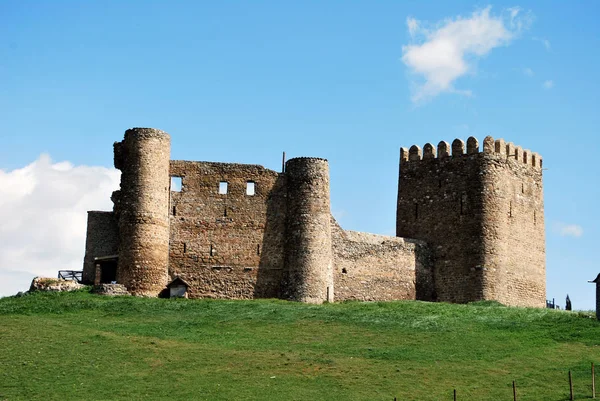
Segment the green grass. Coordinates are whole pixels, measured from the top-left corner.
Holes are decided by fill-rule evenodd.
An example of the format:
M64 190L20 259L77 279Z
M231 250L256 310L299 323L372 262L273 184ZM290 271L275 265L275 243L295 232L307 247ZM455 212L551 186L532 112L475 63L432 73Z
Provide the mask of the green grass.
M456 387L459 400L512 400L512 381L516 380L519 400L568 400L568 369L573 371L576 399L591 399L590 363L600 363L600 325L590 313L572 313L542 309L510 308L487 302L468 305L457 305L416 302L340 303L318 306L274 300L237 301L144 299L129 297L101 297L83 291L72 293L40 293L0 299L0 400L142 400L163 399L216 400L390 400L452 400L452 390Z

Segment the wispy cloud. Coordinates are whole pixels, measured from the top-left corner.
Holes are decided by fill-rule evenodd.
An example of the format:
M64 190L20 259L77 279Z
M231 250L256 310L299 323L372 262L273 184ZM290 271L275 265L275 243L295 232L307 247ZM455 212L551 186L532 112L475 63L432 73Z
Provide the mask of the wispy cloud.
M533 40L541 43L547 51L550 51L551 49L551 44L549 40L542 38L534 37Z
M523 74L529 77L535 76L534 75L534 73L532 69L530 68L523 68L522 73L523 71Z
M554 86L554 81L552 80L547 80L543 82L542 86L544 89L548 89L548 90L553 88Z
M347 214L345 210L334 208L333 207L331 212L336 221L341 222Z
M569 236L578 238L582 236L584 232L582 226L575 224L568 224L559 222L554 225L554 231L561 236Z
M81 270L85 244L87 210L112 210L110 195L118 186L120 173L116 170L102 167L74 166L68 162L53 162L48 155L41 155L39 159L22 168L10 171L0 170L0 255L0 281L10 280L0 285L0 296L13 294L20 290L26 290L31 279L37 275L54 277L60 269Z
M472 13L470 17L466 18L459 16L447 19L437 24L434 29L428 29L419 21L411 17L407 18L406 22L412 43L403 47L403 53L402 60L418 81L414 83L415 89L411 100L416 103L430 99L444 92L459 93L465 95L472 95L470 90L459 90L454 87L454 82L466 74L473 71L476 60L486 55L494 48L508 44L523 30L528 28L532 20L530 14L523 11L519 8L506 9L503 14L495 16L491 14L491 6Z

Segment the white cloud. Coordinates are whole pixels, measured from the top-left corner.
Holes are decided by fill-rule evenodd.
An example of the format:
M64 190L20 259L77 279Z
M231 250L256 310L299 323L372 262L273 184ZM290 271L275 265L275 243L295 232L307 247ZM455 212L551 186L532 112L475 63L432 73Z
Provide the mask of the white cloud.
M415 36L419 29L419 23L415 18L409 17L408 17L406 22L408 27L409 33L411 37L411 38Z
M554 81L552 80L546 80L542 85L544 89L552 89L554 86Z
M518 8L507 9L504 15L495 16L491 15L491 6L472 13L469 18L457 17L445 20L434 29L425 29L420 22L413 18L407 18L407 25L411 39L414 43L404 46L402 60L414 75L421 78L420 82L415 85L415 90L412 96L413 102L421 102L432 98L443 92L459 93L465 95L471 95L471 90L457 90L454 86L454 82L459 78L473 71L475 61L486 55L494 48L510 43L522 30L527 29L531 22L531 16Z
M523 74L529 77L532 77L534 74L533 70L530 68L525 68L521 71L523 71Z
M543 38L539 38L535 37L532 39L541 43L547 51L550 51L551 49L551 44L549 40Z
M567 224L559 222L554 225L554 229L555 233L557 233L561 236L581 237L583 234L583 229L580 225L574 224Z
M112 203L109 198L113 190L118 189L120 173L116 170L102 167L82 166L74 166L68 162L53 163L48 155L41 155L36 161L22 168L10 171L0 170L0 258L0 296L5 296L27 289L32 278L37 275L55 277L58 270L81 270L84 252L87 214L87 210L112 210Z

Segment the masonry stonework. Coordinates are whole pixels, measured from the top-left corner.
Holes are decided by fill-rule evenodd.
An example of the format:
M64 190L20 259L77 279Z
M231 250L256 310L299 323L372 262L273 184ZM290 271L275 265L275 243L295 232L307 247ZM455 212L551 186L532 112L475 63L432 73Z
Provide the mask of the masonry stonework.
M206 162L171 161L170 176L181 178L181 192L171 191L170 218L170 242L169 275L173 278L178 276L190 284L189 297L195 297L249 299L254 298L279 297L284 264L284 235L286 220L286 197L285 176L257 165L248 165Z
M485 138L482 153L475 138L471 137L467 142L467 153L463 141L456 139L451 146L445 142L439 142L437 156L433 145L425 144L423 153L417 145L401 152L397 215L397 235L421 239L432 245L435 260L434 269L434 286L431 300L454 302L465 302L491 299L510 305L543 307L545 303L545 249L541 159L538 155L490 137Z
M278 298L314 303L338 300L418 300L460 302L492 299L510 305L543 307L545 299L545 257L541 158L535 154L487 136L481 152L476 138L451 143L441 142L436 149L430 144L401 150L397 214L397 238L343 230L330 214L329 165L326 159L299 157L286 162L284 172L276 172L257 165L195 161L170 160L170 136L162 131L148 128L136 128L126 131L124 140L115 144L115 166L122 171L120 190L113 193L114 212L89 212L83 277L88 283L94 278L94 260L111 260L118 254L116 278L135 296L155 296L164 293L168 282L177 278L188 284L187 295L191 298L205 297L235 299ZM170 179L181 180L180 188L170 186Z
M82 276L82 281L92 283L95 278L95 256L105 256L116 255L118 251L119 232L118 223L113 212L97 211L89 211L87 222L86 247L84 259L84 264Z
M331 220L329 190L329 169L327 160L315 158L297 158L289 160L286 164L287 190L287 199L288 207L286 231L286 268L283 289L285 298L310 303L321 303L325 301L333 301L333 265L331 235Z
M121 190L113 195L116 201L115 210L118 220L120 240L117 281L126 286L133 295L150 296L157 296L167 284L169 259L169 180L170 136L163 131L147 128L136 128L126 131L124 140L115 144L115 167L121 170Z

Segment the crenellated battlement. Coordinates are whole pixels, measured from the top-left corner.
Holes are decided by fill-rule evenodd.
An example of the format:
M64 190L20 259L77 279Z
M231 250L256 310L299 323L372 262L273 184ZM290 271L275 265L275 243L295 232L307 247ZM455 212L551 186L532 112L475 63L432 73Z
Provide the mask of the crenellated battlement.
M479 142L476 138L471 136L466 140L466 147L464 141L458 138L453 140L451 145L445 141L440 141L437 146L437 150L431 143L426 143L422 149L419 145L414 145L409 148L400 147L400 164L424 160L454 158L468 156L481 153L493 155L510 160L514 160L538 169L542 169L543 163L540 155L518 146L511 142L506 142L502 138L494 140L493 136L487 136L483 142L483 149L480 150Z
M545 260L542 156L511 142L487 136L480 142L472 136L465 141L459 138L450 142L442 141L436 146L428 142L422 147L415 145L400 150L400 165L396 232L398 237L415 238L434 245L434 286L431 299L449 302L469 302L477 300L492 299L509 305L542 306L545 301Z

